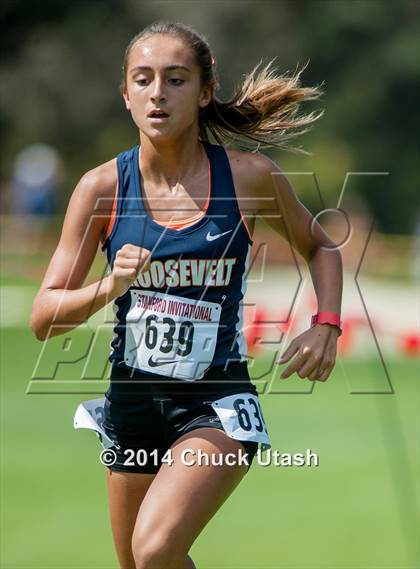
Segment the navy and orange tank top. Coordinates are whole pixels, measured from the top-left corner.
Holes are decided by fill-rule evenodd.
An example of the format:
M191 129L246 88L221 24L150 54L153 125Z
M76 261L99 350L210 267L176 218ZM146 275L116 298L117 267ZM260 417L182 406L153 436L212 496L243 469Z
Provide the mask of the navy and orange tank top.
M163 224L152 219L145 206L139 166L139 145L117 156L118 186L115 203L115 219L103 245L111 271L118 250L128 243L151 250L151 263L148 271L139 274L137 279L125 294L113 300L116 323L111 347L110 360L114 366L132 369L147 374L156 374L188 381L200 380L211 367L246 361L247 347L243 332L243 305L252 241L237 201L230 165L225 149L221 146L202 141L208 158L209 170L209 195L205 211L186 221Z

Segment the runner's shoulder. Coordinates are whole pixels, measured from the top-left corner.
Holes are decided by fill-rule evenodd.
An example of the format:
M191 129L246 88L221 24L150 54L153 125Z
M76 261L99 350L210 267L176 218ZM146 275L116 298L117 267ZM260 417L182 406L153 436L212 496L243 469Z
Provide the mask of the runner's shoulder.
M81 178L74 191L74 196L92 210L96 211L100 210L104 213L111 210L118 180L117 162L116 157L86 172Z
M281 173L282 171L276 163L263 153L238 150L230 148L226 150L232 171L236 192L239 199L244 198L254 198L257 204L256 209L265 209L267 202L260 198L274 196L274 188L272 180L272 173L277 172Z

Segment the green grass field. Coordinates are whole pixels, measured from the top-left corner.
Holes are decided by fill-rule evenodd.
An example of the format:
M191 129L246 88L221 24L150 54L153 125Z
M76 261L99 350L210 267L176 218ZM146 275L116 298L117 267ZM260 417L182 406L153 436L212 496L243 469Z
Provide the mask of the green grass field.
M306 393L309 383L296 378L274 383L274 393L260 395L273 447L283 452L298 452L310 448L319 455L320 467L298 468L262 467L255 463L236 491L204 530L192 549L192 556L200 569L283 569L287 568L324 569L419 569L417 543L418 527L419 433L419 386L418 369L414 360L386 360L395 395L371 395L368 390L383 391L386 384L379 359L339 361L327 384L317 384L312 394ZM98 387L98 394L26 394L28 384L41 347L27 329L2 329L1 417L2 479L1 569L96 569L117 568L108 516L104 468L99 462L100 443L92 432L72 429L73 416L78 402L98 396L106 389L106 381ZM53 383L78 376L81 364L66 367ZM108 350L105 341L94 356L100 361ZM255 377L268 363L262 358L253 372ZM75 332L75 341L83 333Z

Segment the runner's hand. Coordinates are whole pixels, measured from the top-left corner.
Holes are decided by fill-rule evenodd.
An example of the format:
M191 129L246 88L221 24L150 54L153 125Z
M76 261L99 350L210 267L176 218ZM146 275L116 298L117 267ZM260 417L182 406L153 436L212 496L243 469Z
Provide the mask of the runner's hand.
M336 326L325 324L318 324L296 337L290 344L282 356L276 363L281 364L285 363L295 356L292 361L280 377L286 379L295 372L303 379L326 381L330 374L335 364L337 349L337 342L339 330Z
M148 249L139 247L131 244L125 244L121 249L117 251L112 272L110 276L110 285L111 295L115 297L123 295L130 287L137 278L138 274L149 270L150 266L150 259L151 253Z

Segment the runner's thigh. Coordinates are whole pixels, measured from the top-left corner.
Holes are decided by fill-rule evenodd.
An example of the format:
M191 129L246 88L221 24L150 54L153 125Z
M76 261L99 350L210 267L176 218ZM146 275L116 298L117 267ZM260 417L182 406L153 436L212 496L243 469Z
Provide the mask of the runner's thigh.
M158 554L160 548L164 549L169 559L184 559L198 535L234 489L247 471L247 465L221 466L187 466L181 458L184 449L199 450L210 455L214 453L237 453L242 446L240 442L232 439L221 430L209 428L198 428L179 438L172 446L172 457L174 461L172 465L164 463L154 479L140 508L133 535L133 545L141 560L143 550L146 558Z
M131 541L137 515L143 500L156 474L144 474L112 471L105 467L107 481L111 524L112 531L116 550L121 569L136 569L136 567L132 551Z

